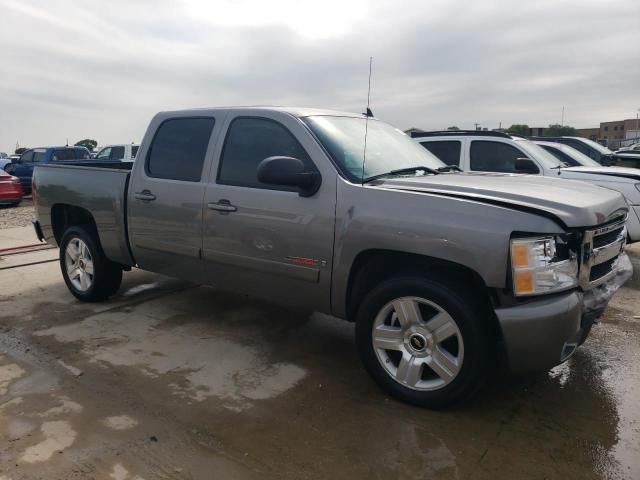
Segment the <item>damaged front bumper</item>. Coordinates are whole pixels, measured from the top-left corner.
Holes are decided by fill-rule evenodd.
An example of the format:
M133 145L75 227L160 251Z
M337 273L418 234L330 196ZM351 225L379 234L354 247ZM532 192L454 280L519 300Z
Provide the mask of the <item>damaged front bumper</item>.
M603 312L612 296L632 276L632 265L627 255L623 252L617 258L613 267L615 274L610 276L606 281L585 292L575 290L547 297L542 296L525 303L504 308L496 308L495 312L501 327L510 369L515 372L523 372L548 369L568 359L585 340L594 322Z

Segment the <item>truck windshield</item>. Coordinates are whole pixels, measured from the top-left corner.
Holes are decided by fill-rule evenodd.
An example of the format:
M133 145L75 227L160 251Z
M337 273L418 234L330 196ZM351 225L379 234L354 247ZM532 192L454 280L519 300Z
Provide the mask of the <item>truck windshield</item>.
M538 161L546 168L556 168L566 166L564 163L555 156L543 148L529 140L521 138L518 138L513 140L515 140L520 148L521 148L526 152L529 157Z
M572 158L578 163L582 166L602 167L602 165L581 152L571 147L567 146L566 148L562 148L565 145L559 144L555 145L562 145L561 151Z
M397 170L421 166L430 168L435 170L446 166L443 162L411 139L401 131L379 120L369 119L367 129L366 152L366 163L364 159L366 118L327 116L318 115L302 118L335 161L341 171L347 176L350 181L359 183L377 175Z
M599 152L604 155L609 155L613 153L610 149L592 140L584 138L571 137L569 138L574 138L588 145Z

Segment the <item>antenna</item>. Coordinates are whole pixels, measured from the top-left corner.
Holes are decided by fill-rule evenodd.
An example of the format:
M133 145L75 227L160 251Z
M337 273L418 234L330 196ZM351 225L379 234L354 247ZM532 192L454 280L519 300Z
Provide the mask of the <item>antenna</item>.
M373 114L370 108L371 79L372 77L372 56L370 56L369 69L367 100L366 112L364 113L365 117L365 134L364 138L363 161L361 181L361 184L364 185L365 164L366 160L366 148L367 144L368 124L369 117L373 117Z

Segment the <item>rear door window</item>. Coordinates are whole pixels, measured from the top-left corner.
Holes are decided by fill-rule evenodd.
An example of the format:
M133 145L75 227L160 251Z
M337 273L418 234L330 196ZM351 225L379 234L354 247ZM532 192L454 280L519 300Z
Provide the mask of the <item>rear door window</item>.
M421 145L428 150L442 161L448 165L459 166L460 162L461 142L456 140L446 141L434 141L421 143Z
M316 170L308 154L289 130L281 124L273 120L262 118L240 118L235 119L229 127L222 154L218 175L218 183L230 185L277 190L296 191L296 188L263 184L257 179L257 170L259 165L264 159L274 156L284 156L296 158L302 161L309 170Z
M215 121L213 117L198 118L177 118L164 121L158 129L148 152L145 169L148 176L158 178L196 182L200 181L206 153Z
M470 156L470 169L476 171L512 173L522 173L516 170L515 166L517 158L527 158L527 155L516 148L505 143L492 141L478 140L471 141Z
M46 156L46 151L42 150L43 151L35 151L33 155L33 163L39 163L43 162Z
M116 147L112 147L109 158L112 160L122 160L124 157L124 146L114 146Z

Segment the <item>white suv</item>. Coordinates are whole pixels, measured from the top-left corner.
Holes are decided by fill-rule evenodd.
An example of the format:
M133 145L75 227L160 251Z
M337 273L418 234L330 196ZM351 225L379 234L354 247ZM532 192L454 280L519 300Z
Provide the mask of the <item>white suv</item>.
M440 132L425 132L412 134L413 139L447 164L468 172L494 172L520 174L541 175L549 177L582 181L594 184L620 192L630 206L627 225L629 242L640 242L640 170L621 167L585 166L569 167L552 154L540 146L527 139L499 132L481 131L444 131Z

